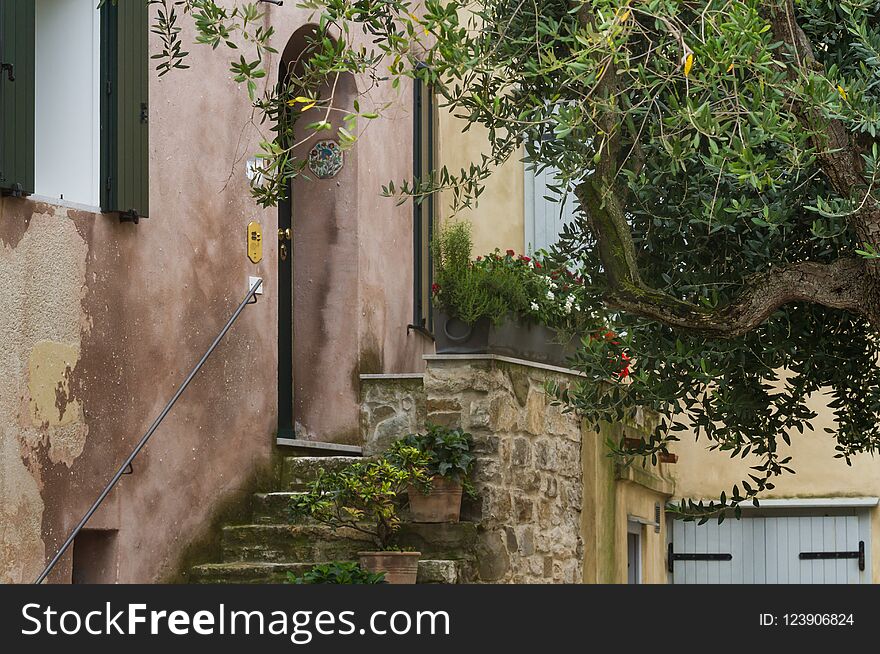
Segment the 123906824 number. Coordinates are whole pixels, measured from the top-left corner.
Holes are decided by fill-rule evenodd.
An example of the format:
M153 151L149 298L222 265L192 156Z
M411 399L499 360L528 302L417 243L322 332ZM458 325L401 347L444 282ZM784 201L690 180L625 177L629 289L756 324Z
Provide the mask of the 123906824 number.
M854 622L853 614L837 613L788 613L783 615L783 623L787 626L852 626Z

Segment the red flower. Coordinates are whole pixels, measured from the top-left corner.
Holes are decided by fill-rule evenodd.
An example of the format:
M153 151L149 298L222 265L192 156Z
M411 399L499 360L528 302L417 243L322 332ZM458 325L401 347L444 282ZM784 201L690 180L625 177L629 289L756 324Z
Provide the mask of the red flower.
M433 294L438 294L440 290L440 285L436 283L433 283L431 289Z
M619 371L616 375L619 379L624 379L630 375L630 357L627 353L623 352L620 356L622 365Z
M525 263L528 263L532 260L528 257L523 255L520 255L519 260Z
M534 264L534 267L538 269L542 268L541 264L536 261Z
M482 256L477 256L476 259L476 261L480 261L482 260Z
M511 249L508 249L506 252L507 256L513 257L515 255L515 251Z

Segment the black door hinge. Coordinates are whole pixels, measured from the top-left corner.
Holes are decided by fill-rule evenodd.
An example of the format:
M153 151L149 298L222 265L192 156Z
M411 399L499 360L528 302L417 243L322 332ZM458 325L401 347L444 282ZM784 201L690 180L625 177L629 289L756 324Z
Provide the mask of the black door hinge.
M669 543L667 550L667 568L670 573L674 572L673 565L675 561L731 561L733 557L731 553L682 553L674 552L673 543Z
M859 570L864 572L865 568L865 546L864 541L859 541L858 550L850 551L819 551L803 552L799 553L799 560L829 560L852 559L857 559Z

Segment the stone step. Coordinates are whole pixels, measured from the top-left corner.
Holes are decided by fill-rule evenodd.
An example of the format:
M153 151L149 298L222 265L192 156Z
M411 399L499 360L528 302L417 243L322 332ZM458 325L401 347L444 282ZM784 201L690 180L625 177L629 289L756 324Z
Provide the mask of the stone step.
M304 494L301 492L273 492L269 493L257 493L252 496L252 520L254 524L283 524L289 521L288 515L289 503L292 498Z
M311 561L355 559L358 551L375 549L375 544L367 535L350 528L334 530L322 525L302 524L254 524L224 527L222 537L222 562L249 561L280 562L289 561ZM397 536L400 546L418 551L430 559L458 559L470 557L476 543L476 524L467 522L455 523L433 524L403 523Z
M231 562L231 563L217 563L205 564L193 567L190 572L189 583L198 584L254 584L285 583L287 579L287 573L292 572L299 577L316 564L307 563Z
M368 536L350 528L334 530L322 525L255 524L251 525L225 526L222 530L222 562L227 563L239 561L285 562L355 560L358 551L375 549L375 544Z
M477 538L477 526L474 522L442 523L434 524L405 522L401 525L397 538L401 547L421 552L424 557L435 559L459 559L471 557L475 550Z
M281 490L296 491L304 491L308 485L316 479L322 469L326 471L338 471L354 463L365 461L364 457L344 456L292 456L283 458L281 477Z
M316 563L302 563L235 562L229 563L199 565L191 569L190 584L277 584L286 582L288 571L300 576L312 568ZM472 564L467 560L420 560L418 566L418 583L434 583L449 584L466 583L471 574Z

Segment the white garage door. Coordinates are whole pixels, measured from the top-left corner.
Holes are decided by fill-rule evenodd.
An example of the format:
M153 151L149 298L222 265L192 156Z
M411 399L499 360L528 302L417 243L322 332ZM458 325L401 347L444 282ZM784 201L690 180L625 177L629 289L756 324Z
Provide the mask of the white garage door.
M728 584L732 583L779 584L801 583L816 584L841 583L870 583L870 521L867 512L853 512L837 515L772 515L725 520L720 526L715 519L698 526L696 522L674 521L671 531L672 538L667 553L667 563L672 582L678 584Z

